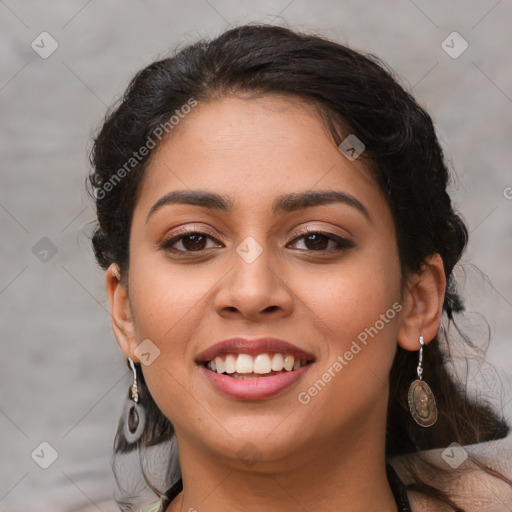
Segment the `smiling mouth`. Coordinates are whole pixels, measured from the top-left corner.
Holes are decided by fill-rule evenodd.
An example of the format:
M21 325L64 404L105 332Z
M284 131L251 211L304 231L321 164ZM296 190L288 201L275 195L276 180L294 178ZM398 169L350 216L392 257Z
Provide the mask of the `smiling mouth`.
M276 353L272 354L264 353L256 355L228 353L229 354L220 355L211 360L204 363L204 366L209 370L218 374L222 374L237 379L247 379L267 377L283 373L292 372L313 363L313 360L299 359L290 354Z

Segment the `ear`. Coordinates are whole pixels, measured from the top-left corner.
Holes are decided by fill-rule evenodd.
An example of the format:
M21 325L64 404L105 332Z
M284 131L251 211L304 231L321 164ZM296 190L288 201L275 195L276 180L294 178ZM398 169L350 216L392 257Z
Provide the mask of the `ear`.
M404 290L402 321L398 335L398 343L403 349L414 351L420 349L419 336L423 335L426 344L435 337L439 328L446 286L446 280L442 258L438 253L426 258L420 272L412 275L408 278L405 291Z
M121 278L120 270L118 264L111 264L106 272L106 289L110 306L111 321L114 334L123 353L127 358L130 357L135 362L140 362L134 355L134 351L137 345L136 341L135 330L128 293L127 286Z

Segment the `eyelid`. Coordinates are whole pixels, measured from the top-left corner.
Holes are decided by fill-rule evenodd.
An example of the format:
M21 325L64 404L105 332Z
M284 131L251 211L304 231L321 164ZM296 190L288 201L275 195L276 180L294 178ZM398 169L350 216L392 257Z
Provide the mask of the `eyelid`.
M217 235L214 235L204 227L189 225L190 226L177 228L170 235L166 235L158 242L154 245L161 249L168 250L173 250L179 253L192 253L195 251L184 251L173 249L170 247L184 238L184 237L195 234L203 235L217 243L222 243Z
M333 250L341 250L355 247L355 243L349 238L338 234L336 234L324 229L308 226L299 229L292 235L293 237L289 243L293 242L309 234L319 234L324 236L330 240L335 242L338 246ZM315 252L329 252L329 249L324 251L312 251Z
M323 234L327 236L335 236L339 238L348 239L348 237L344 235L333 232L328 228L317 227L313 227L309 225L302 227L298 228L291 236L298 236L311 233L318 233Z
M165 241L176 237L180 235L184 235L198 233L204 234L209 236L215 239L218 239L218 235L214 235L209 229L204 226L191 224L193 225L188 224L186 227L178 227L172 230L172 235L165 235L162 240Z

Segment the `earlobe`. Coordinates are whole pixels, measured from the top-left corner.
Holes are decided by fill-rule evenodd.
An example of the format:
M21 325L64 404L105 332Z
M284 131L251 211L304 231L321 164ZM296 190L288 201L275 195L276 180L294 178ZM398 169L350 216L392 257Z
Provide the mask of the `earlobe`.
M435 337L439 328L446 286L446 280L442 258L439 254L434 254L426 259L420 272L409 277L404 294L403 305L402 322L398 335L398 342L401 347L407 350L419 350L419 336L422 335L426 344Z
M106 272L106 289L110 306L111 321L114 334L123 353L127 358L131 357L134 362L138 362L138 359L132 354L136 346L136 340L134 324L131 311L128 292L126 285L122 282L120 270L118 265L114 263L110 265Z

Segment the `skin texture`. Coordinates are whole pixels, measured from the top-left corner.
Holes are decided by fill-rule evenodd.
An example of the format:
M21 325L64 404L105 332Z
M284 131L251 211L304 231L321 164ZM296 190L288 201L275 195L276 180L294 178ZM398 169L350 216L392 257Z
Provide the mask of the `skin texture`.
M130 234L130 262L128 275L121 276L115 264L108 269L106 279L114 332L123 354L138 362L133 350L147 338L161 350L152 365L142 366L146 382L159 407L175 426L185 489L169 506L168 511L196 509L202 512L233 510L256 511L307 511L362 510L396 511L396 506L385 475L385 423L389 373L398 342L406 350L419 350L418 335L422 334L427 344L438 331L446 282L439 254L428 258L421 273L410 276L403 290L394 224L387 202L360 159L350 162L331 140L313 107L299 100L272 95L256 99L236 95L197 106L153 153L135 209ZM267 335L283 339L315 354L315 362L303 378L275 398L246 402L221 395L202 374L194 359L208 347L228 337ZM283 193L337 189L358 199L368 210L370 221L354 207L337 202L274 215L271 203ZM297 394L308 390L350 347L359 334L377 322L397 302L402 308L307 405L299 403ZM229 196L235 204L231 213L189 205L165 205L147 219L151 207L169 191L190 189L214 192ZM180 253L161 249L162 241L176 235L178 227L203 232L212 237L201 243L182 239L173 245ZM337 243L326 238L312 240L296 232L303 226L349 239L355 246L336 251ZM262 248L259 258L248 264L235 250L248 237L253 237ZM247 443L256 448L256 464L248 466L237 454Z

